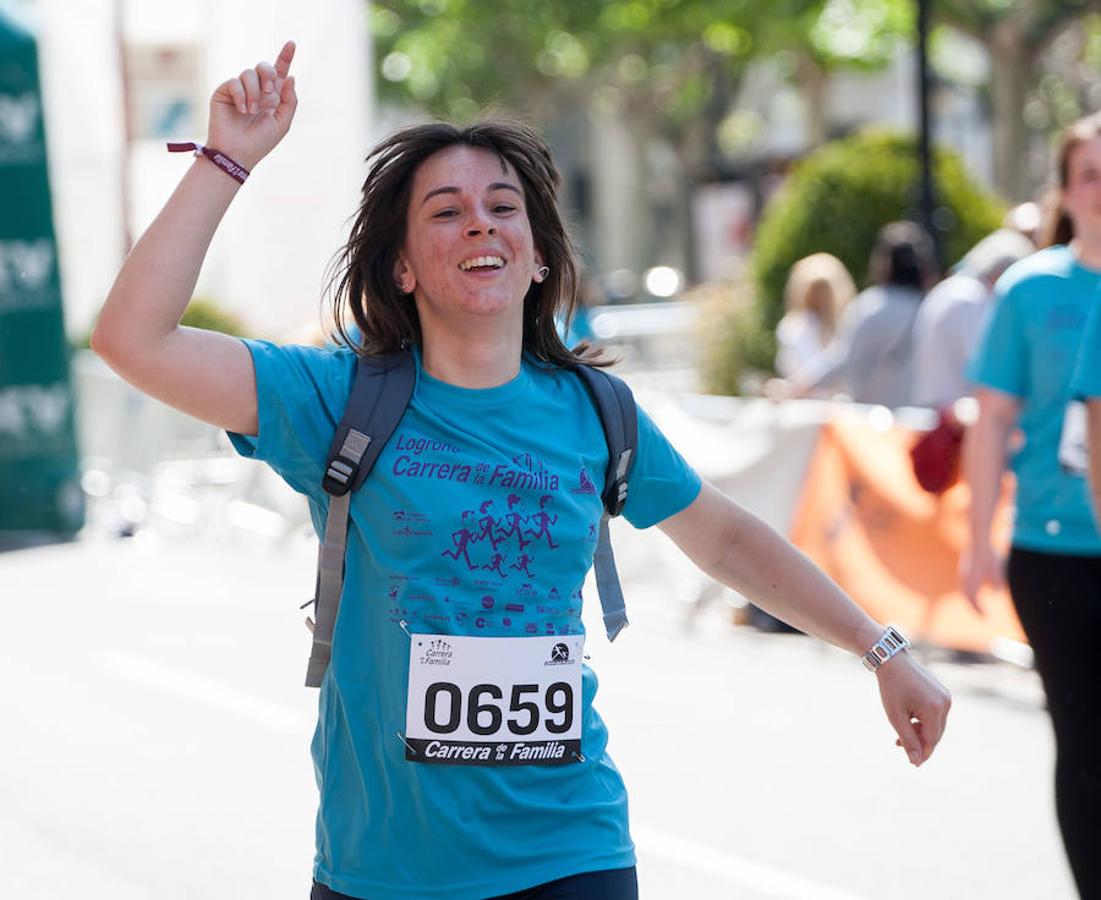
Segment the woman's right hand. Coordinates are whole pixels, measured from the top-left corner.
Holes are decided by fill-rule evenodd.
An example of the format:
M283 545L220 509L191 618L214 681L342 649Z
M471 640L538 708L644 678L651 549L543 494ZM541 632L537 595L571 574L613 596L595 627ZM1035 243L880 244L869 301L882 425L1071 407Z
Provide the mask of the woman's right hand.
M1003 560L988 542L981 542L973 545L965 551L960 560L959 580L961 589L971 606L981 615L983 611L978 599L980 590L985 582L996 588L1004 588L1005 581Z
M221 84L211 96L207 145L220 151L250 170L279 143L289 129L297 106L294 78L288 74L295 51L294 41L287 41L274 64L262 62Z

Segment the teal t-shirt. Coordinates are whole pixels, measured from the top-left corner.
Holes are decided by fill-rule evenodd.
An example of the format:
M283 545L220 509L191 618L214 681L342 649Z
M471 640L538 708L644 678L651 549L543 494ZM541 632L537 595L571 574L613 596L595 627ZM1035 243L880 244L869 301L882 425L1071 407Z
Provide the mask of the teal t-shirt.
M968 368L968 378L977 384L1013 395L1021 400L1019 424L1024 436L1023 446L1013 455L1012 466L1017 478L1016 511L1012 543L1025 549L1066 554L1101 554L1101 540L1092 517L1085 478L1067 471L1059 462L1059 448L1067 406L1073 399L1071 383L1086 322L1101 283L1101 273L1081 266L1067 246L1055 246L1041 251L1013 265L1000 278L995 289L997 297L985 334Z
M1073 396L1084 399L1101 399L1101 296L1094 303L1079 351L1077 363L1071 389Z
M465 389L436 380L419 368L412 401L366 482L351 502L345 585L335 630L332 661L321 690L318 722L312 749L320 793L314 878L342 893L379 900L390 898L482 898L504 894L573 874L634 865L624 785L606 750L607 731L593 704L598 679L586 665L582 675L582 761L558 766L432 765L406 761L403 740L410 639L400 623L419 633L497 637L581 633L582 584L596 546L608 452L599 417L578 376L525 359L515 380L488 390ZM258 437L230 436L239 453L268 462L293 488L307 496L316 529L322 530L328 500L320 486L329 444L348 397L356 363L353 352L247 342L255 365L259 411ZM624 516L637 528L651 526L691 504L701 480L640 410L638 447Z

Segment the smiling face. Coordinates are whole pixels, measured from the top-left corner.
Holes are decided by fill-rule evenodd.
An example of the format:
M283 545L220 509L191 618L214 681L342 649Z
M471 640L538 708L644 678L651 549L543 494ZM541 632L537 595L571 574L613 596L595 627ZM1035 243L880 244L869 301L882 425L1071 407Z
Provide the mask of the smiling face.
M1076 234L1092 236L1096 240L1101 234L1101 137L1094 137L1080 143L1071 150L1067 158L1066 183L1062 190L1061 201L1063 209L1073 222Z
M406 233L394 276L404 292L413 294L424 335L428 338L439 326L451 330L470 325L472 317L484 325L492 316L522 336L524 298L543 260L535 248L521 181L513 169L490 151L457 144L435 153L420 165L414 175L406 218Z

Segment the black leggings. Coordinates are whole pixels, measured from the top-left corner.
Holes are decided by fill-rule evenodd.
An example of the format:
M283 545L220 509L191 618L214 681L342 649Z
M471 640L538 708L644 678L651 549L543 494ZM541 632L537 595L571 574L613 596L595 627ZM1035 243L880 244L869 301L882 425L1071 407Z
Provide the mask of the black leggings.
M1055 796L1058 821L1071 867L1081 898L1101 898L1101 642L1101 558L1050 554L1012 548L1008 564L1008 578L1013 601L1035 655L1035 664L1043 683L1056 740Z
M637 900L638 894L636 871L634 867L621 869L607 870L580 874L560 879L537 886L494 898L489 900ZM347 895L339 893L315 881L310 896L310 900L357 900Z

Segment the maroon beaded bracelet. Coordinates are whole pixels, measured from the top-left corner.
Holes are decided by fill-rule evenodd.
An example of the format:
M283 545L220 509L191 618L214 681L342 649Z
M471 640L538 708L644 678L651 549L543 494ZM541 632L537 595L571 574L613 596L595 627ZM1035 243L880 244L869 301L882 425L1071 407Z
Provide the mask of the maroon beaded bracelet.
M185 143L167 143L168 152L177 152L194 151L195 156L203 156L212 162L220 169L243 185L250 172L238 163L220 151L191 142Z

